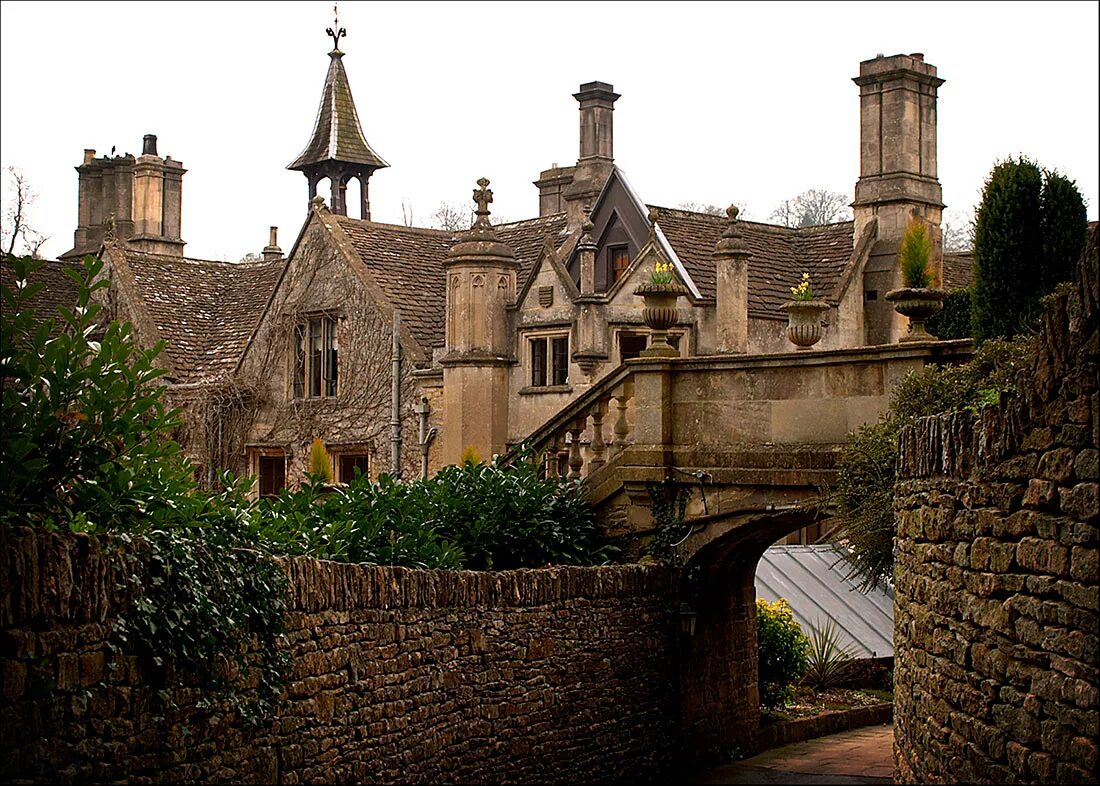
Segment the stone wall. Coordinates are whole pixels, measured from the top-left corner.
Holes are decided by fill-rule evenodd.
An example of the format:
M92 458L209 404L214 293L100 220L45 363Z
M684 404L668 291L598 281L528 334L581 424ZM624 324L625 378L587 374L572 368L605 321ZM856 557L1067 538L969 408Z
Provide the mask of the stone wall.
M1017 394L975 414L957 413L923 420L901 432L896 497L898 532L895 548L895 771L899 782L944 783L1095 782L1100 714L1098 710L1098 451L1098 367L1096 230L1073 287L1055 298L1046 311L1034 361Z
M290 586L287 645L294 659L286 697L274 719L253 728L224 712L196 710L197 689L176 690L179 707L160 719L138 659L110 651L106 643L116 612L124 602L111 575L117 560L101 541L88 536L0 530L0 622L3 628L3 671L0 701L0 763L6 779L33 782L415 782L586 782L658 779L672 761L677 727L676 639L678 632L671 573L656 567L563 568L484 573L359 566L296 558L285 560Z

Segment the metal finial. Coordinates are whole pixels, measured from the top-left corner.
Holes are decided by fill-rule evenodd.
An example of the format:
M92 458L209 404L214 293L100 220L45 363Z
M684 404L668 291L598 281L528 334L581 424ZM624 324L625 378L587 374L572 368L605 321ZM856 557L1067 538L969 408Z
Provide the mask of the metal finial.
M346 30L338 25L338 11L337 4L334 3L334 23L332 27L326 29L326 34L333 38L334 44L333 51L339 51L338 41L342 37L346 37Z
M488 206L493 200L493 192L487 188L490 182L487 178L482 177L477 182L479 188L474 190L473 195L473 200L477 205L475 227L483 228L487 228L491 226L488 217L490 213Z

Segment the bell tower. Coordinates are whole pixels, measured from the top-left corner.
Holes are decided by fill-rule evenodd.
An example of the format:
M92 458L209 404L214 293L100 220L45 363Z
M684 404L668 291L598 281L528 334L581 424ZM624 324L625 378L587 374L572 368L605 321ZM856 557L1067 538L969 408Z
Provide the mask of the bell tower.
M347 184L353 179L358 179L361 189L359 217L370 221L368 189L369 178L375 170L389 166L367 143L355 107L348 79L342 61L344 54L338 47L339 39L346 36L346 29L339 27L337 18L332 27L325 30L334 43L313 133L304 150L287 168L300 171L306 176L309 188L308 200L312 201L321 180L329 178L331 190L329 208L333 214L349 215L346 196Z

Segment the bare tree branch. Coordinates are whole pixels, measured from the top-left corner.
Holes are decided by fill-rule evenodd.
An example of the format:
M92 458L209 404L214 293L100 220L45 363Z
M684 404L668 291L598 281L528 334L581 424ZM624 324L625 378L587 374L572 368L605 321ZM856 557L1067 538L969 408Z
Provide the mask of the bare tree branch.
M37 258L43 244L47 241L48 237L29 226L28 216L30 207L36 200L37 196L33 191L24 173L10 165L7 169L7 185L5 196L6 205L3 212L3 223L0 227L0 240L7 255L14 255L17 244L21 243L25 254Z
M808 189L795 197L783 201L770 216L771 220L779 225L796 228L813 226L851 220L852 216L848 206L849 199L846 195L824 189Z

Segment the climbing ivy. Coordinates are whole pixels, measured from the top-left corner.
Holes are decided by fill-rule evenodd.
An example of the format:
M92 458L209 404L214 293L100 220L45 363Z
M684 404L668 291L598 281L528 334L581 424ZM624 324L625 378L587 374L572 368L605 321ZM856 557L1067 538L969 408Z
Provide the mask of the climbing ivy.
M669 477L659 482L646 482L646 488L651 500L650 511L654 523L655 533L649 543L646 552L649 556L663 561L676 562L675 546L684 540L692 526L684 523L687 506L691 496L691 488Z

